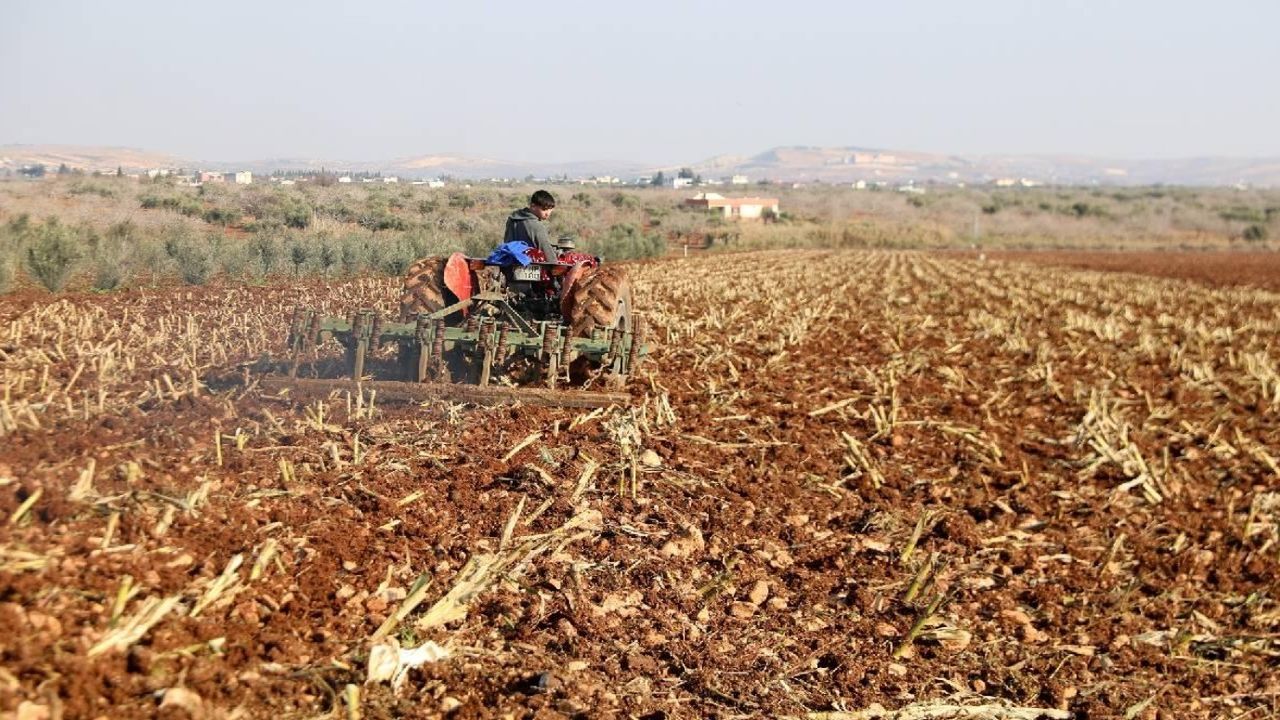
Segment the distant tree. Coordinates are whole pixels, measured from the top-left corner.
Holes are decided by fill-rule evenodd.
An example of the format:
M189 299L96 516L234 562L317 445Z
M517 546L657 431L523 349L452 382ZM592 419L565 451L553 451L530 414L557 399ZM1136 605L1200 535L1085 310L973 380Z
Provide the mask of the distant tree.
M299 276L303 266L308 261L310 254L310 250L306 245L296 241L289 247L290 259L295 268L294 272L295 276Z
M695 179L695 174L691 168L686 167L682 167L678 173L678 178L683 179Z
M651 180L651 185L656 187L660 187L665 185L666 180L663 172L659 171Z
M46 170L44 164L37 164L35 165L25 166L19 170L19 173L27 177L44 177Z
M57 170L57 175L65 175L70 174L71 170L70 169L65 162L60 164Z
M116 177L123 177L124 173L123 172L122 166L118 166L116 172Z

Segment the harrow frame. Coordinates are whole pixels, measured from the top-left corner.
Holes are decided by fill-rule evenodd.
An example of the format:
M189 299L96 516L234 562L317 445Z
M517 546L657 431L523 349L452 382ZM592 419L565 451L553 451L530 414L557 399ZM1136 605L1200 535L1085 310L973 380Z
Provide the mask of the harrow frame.
M483 387L489 385L494 366L515 354L529 357L541 364L544 386L553 390L572 361L581 357L606 368L617 379L625 378L647 350L643 342L644 323L641 317L633 317L631 327L595 331L590 338L570 337L568 328L556 321L529 321L514 309L503 292L481 292L437 311L419 315L408 322L386 322L376 310L364 307L345 317L325 316L309 308L296 308L290 325L289 344L291 353L289 376L295 379L306 354L316 359L318 345L336 338L346 348L346 364L355 383L363 381L368 353L392 341L400 346L399 362L406 375L421 384L445 375L445 354L460 351L473 358L471 383ZM466 317L461 327L448 324L447 320L458 313Z

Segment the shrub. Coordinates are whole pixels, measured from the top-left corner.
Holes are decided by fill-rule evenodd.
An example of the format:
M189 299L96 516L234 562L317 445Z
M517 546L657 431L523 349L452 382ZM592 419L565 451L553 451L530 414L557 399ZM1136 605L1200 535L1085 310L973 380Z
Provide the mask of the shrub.
M327 237L320 237L318 241L317 261L323 275L327 277L330 273L331 268L338 262L338 251L331 239Z
M1219 215L1223 220L1230 221L1236 221L1250 223L1258 223L1265 222L1266 218L1265 211L1261 211L1256 209L1243 206L1235 206L1228 209L1220 211Z
M1268 236L1267 228L1264 225L1255 223L1250 225L1243 231L1242 236L1244 240L1254 242L1260 242L1266 240Z
M355 276L360 272L363 261L363 254L361 244L357 238L353 236L348 236L341 242L340 255L340 261L342 272L348 276Z
M74 183L68 190L68 194L75 195L93 194L105 198L110 199L116 197L117 193L115 189L107 185L100 183L85 181Z
M109 291L119 288L127 281L128 273L121 258L100 254L93 257L93 276L92 285L95 290Z
M384 273L392 277L402 277L410 266L415 260L412 250L408 243L402 241L391 246L382 257L379 267Z
M7 292L11 287L14 274L9 259L14 255L16 248L15 234L9 228L9 223L0 228L0 293Z
M407 228L406 222L385 208L376 208L362 214L356 222L362 227L373 232L381 230L403 230Z
M1066 214L1072 215L1077 218L1083 218L1091 216L1096 217L1107 217L1107 211L1101 206L1081 201L1077 201L1068 207L1065 211Z
M591 253L602 256L608 260L620 260L656 256L665 252L665 242L659 235L643 235L635 225L624 223L610 227L605 237L596 239L584 244Z
M205 211L202 216L205 222L220 225L224 227L238 222L241 217L239 211L230 208L214 207Z
M275 269L279 256L279 248L275 240L264 234L257 234L249 243L249 254L259 267L262 276L267 276Z
M194 245L190 245L187 249L180 261L180 268L182 277L185 282L192 285L205 285L212 276L215 268L210 252L205 248Z
M295 277L300 275L302 267L306 264L310 255L310 249L305 245L299 241L294 240L289 249L290 262L293 264Z
M106 291L118 289L126 283L132 273L131 261L133 238L135 228L131 222L126 220L111 225L100 238L96 233L91 235L90 243L93 272L92 287L97 290Z
M306 202L299 199L295 199L284 208L282 215L283 223L289 227L299 229L304 229L309 226L312 218L313 212L311 208Z
M28 270L34 278L50 292L59 292L69 279L80 256L74 231L70 228L60 224L57 219L50 217L41 225L34 228L33 237L27 248L26 257Z
M475 207L476 201L469 193L463 192L450 192L448 199L448 203L450 207L465 210Z

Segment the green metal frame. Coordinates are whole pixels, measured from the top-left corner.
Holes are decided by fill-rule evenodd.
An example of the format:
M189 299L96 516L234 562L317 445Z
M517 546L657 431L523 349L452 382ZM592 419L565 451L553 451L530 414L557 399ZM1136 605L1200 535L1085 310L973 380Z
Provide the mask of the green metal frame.
M363 376L368 353L385 343L396 342L401 348L417 354L417 382L425 382L443 366L443 353L459 350L470 354L477 360L475 382L481 386L488 385L493 365L514 354L530 357L542 363L548 387L554 387L561 369L576 357L585 357L598 364L609 366L614 375L625 376L647 351L642 340L642 324L637 317L631 329L598 330L589 338L569 337L567 327L553 321L530 322L515 311L501 293L481 293L448 307L418 317L414 323L386 322L373 309L362 309L347 317L325 317L313 310L299 307L294 313L289 340L293 356L289 375L294 378L303 356L330 339L337 339L346 349L353 379L358 382ZM482 318L478 313L470 313L462 327L448 325L446 319L467 309L486 305L497 312Z

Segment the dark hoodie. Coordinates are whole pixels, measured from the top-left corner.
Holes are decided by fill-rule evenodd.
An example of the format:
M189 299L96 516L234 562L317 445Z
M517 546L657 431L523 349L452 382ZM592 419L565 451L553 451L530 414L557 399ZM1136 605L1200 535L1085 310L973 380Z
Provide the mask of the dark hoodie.
M558 254L551 242L547 228L529 208L521 208L511 213L506 222L503 242L522 242L543 252L547 262L554 262Z

